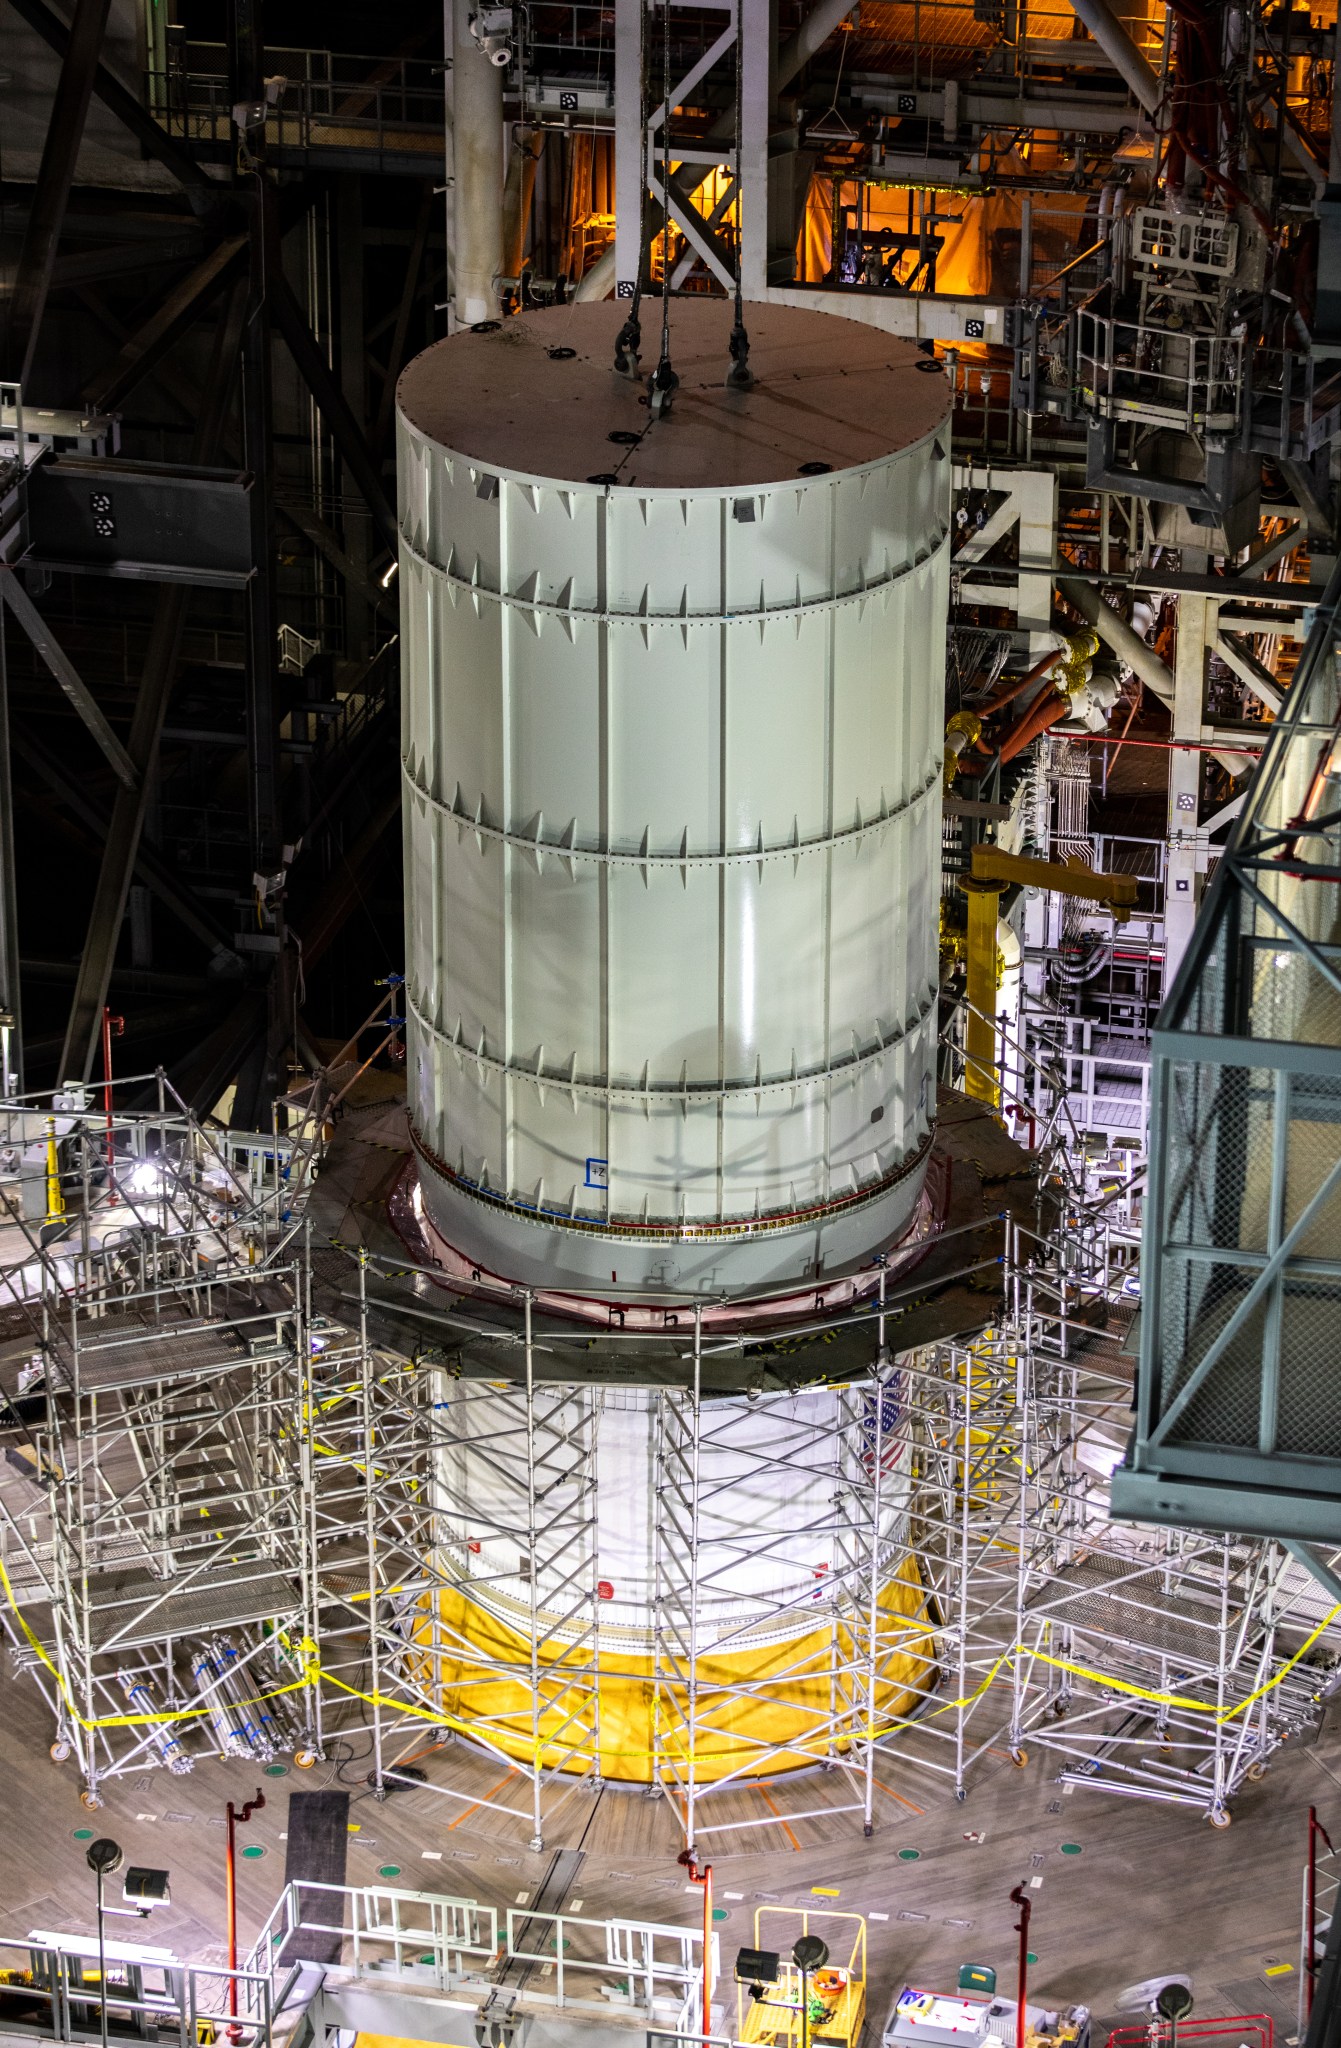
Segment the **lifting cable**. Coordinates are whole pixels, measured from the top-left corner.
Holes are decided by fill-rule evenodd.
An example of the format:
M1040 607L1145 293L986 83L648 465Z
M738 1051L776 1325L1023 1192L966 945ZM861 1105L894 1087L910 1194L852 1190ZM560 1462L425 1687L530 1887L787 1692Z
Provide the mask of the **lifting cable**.
M638 379L641 341L640 310L647 250L647 117L646 0L636 0L638 15L638 108L637 112L639 193L637 243L631 307L616 339L614 367L617 373L631 379Z
M671 364L670 349L670 253L671 153L670 134L671 112L671 0L665 0L663 12L662 85L662 190L663 212L662 235L662 316L660 355L657 367L649 380L649 398L653 420L669 413L673 395L680 381Z
M749 363L749 337L744 323L743 304L743 245L744 211L742 177L743 118L743 0L736 0L735 144L734 169L736 223L736 248L734 320L729 342L731 361L725 380L728 388L744 390L752 386L754 379Z

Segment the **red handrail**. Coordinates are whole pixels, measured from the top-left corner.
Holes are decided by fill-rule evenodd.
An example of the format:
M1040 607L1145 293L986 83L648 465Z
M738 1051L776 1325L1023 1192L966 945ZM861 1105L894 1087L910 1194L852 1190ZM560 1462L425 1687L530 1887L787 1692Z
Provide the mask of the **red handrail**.
M1194 2043L1219 2044L1232 2040L1235 2048L1242 2042L1249 2048L1273 2048L1273 2021L1263 2013L1178 2021L1176 2033L1179 2048L1191 2048ZM1112 2030L1107 2039L1106 2048L1164 2048L1173 2035L1170 2022L1161 2018L1153 2018L1146 2023L1125 2026Z

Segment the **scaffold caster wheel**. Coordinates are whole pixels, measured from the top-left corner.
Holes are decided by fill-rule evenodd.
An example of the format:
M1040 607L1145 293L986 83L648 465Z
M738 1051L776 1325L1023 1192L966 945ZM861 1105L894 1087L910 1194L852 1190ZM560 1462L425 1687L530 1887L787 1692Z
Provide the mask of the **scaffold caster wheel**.
M98 1811L104 1806L103 1796L95 1790L85 1789L80 1794L81 1803L88 1811Z
M1266 1761L1258 1760L1248 1767L1245 1775L1248 1781L1256 1783L1261 1781L1265 1777L1268 1767Z
M314 1768L318 1760L314 1751L304 1749L295 1751L292 1758L296 1769L304 1771Z
M1214 1827L1222 1829L1230 1826L1232 1822L1232 1814L1228 1809L1221 1807L1211 1809L1207 1816L1209 1823Z
M1028 1753L1022 1746L1011 1749L1010 1759L1015 1768L1024 1768L1028 1762Z
M72 1746L69 1741L58 1739L50 1745L49 1753L53 1762L60 1764L68 1760L72 1752Z
M966 1801L967 1793L966 1787L961 1786L956 1788L955 1793L956 1801L962 1803Z
M864 1838L869 1840L873 1837L874 1831L873 1825L866 1822L863 1826L863 1832Z

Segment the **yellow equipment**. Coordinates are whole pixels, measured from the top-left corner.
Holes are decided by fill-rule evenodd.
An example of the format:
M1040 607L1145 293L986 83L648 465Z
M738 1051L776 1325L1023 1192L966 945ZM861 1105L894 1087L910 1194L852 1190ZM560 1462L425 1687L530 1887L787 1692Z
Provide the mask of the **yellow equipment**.
M543 1698L538 1723L533 1723L526 1634L485 1609L456 1587L424 1596L414 1630L421 1680L462 1728L486 1729L492 1745L507 1755L579 1774L589 1769L591 1750L598 1750L604 1778L653 1783L666 1769L684 1770L691 1759L674 1729L686 1711L685 1680L659 1681L646 1643L604 1630L600 1652L599 1729L586 1749L577 1738L577 1696L558 1629L551 1631L537 1669ZM693 1761L700 1783L814 1766L817 1731L830 1702L836 1631L828 1622L780 1641L703 1656L698 1661L700 1723ZM911 1711L927 1683L934 1656L923 1588L914 1557L904 1557L880 1591L875 1710L877 1728ZM677 1704L669 1734L658 1727L668 1690ZM837 1654L846 1659L855 1654L851 1631L839 1626Z
M779 1976L775 1985L763 1986L764 1998L752 1998L749 1985L737 1984L737 2042L767 2044L767 2048L811 2048L811 2043L841 2043L843 2048L855 2048L864 2024L866 2001L866 1922L863 1916L836 1911L764 1906L755 1909L754 1948L779 1953ZM808 2010L802 2009L802 1975L792 1958L792 1949L800 1936L817 1932L830 1948L830 1961L807 1979Z
M1096 873L1075 859L1063 863L1046 861L1030 856L1010 854L994 845L980 842L972 846L971 873L973 880L1002 884L1018 883L1101 904L1111 911L1116 923L1126 922L1137 902L1138 879L1134 876Z
M47 1224L58 1222L64 1217L65 1207L60 1177L58 1144L55 1118L47 1118L46 1150Z
M998 980L997 922L999 897L1012 882L1099 903L1110 910L1116 923L1126 922L1137 901L1137 877L1097 873L1077 862L1057 863L1008 852L981 841L971 848L971 873L960 882L968 897L966 961L965 1093L996 1108L1001 1097L996 1069L995 1003Z

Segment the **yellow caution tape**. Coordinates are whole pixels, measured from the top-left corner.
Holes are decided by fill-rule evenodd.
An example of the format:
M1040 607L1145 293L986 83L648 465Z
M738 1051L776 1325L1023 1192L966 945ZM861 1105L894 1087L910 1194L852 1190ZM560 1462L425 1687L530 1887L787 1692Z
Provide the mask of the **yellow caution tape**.
M1025 1648L1003 1650L974 1691L961 1698L942 1702L924 1714L892 1717L882 1728L872 1724L860 1733L867 1741L976 1704L1006 1665L1019 1658L1039 1662L1123 1695L1210 1716L1221 1726L1243 1714L1281 1683L1341 1612L1341 1603L1336 1603L1279 1671L1240 1703L1221 1712L1209 1704L1183 1695L1157 1691L1109 1676L1068 1659ZM251 1707L323 1683L370 1706L465 1733L478 1733L478 1724L438 1708L420 1708L402 1699L362 1691L322 1669L314 1642L305 1638L294 1646L306 1665L301 1678L234 1704ZM132 1714L84 1718L75 1707L63 1678L29 1625L15 1598L4 1562L0 1559L0 1578L6 1599L30 1647L54 1679L72 1719L85 1731L116 1727L152 1727L198 1719L211 1712L208 1705L153 1714ZM656 1752L640 1749L602 1753L646 1760ZM722 1761L734 1754L757 1754L757 1749L725 1751L713 1748L714 1761ZM542 1741L537 1746L537 1758L550 1746ZM367 1592L352 1598L367 1599Z

